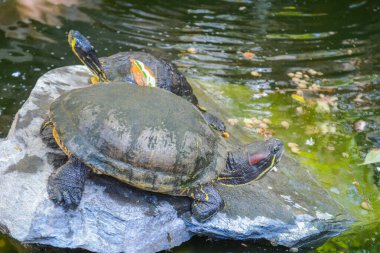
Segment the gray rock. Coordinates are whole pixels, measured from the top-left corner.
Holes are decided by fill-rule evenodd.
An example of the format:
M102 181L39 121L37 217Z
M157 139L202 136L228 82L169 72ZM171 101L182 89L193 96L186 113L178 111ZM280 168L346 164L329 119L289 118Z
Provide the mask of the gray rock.
M80 206L75 210L64 211L61 207L56 207L48 199L46 188L47 179L53 169L48 162L47 152L51 151L43 144L39 135L39 129L47 113L49 105L54 99L67 90L87 86L88 74L84 67L68 67L51 71L39 79L29 98L17 114L11 129L6 139L0 143L0 183L1 187L0 196L0 225L13 237L22 242L47 244L58 247L83 248L98 252L154 252L174 247L189 239L191 235L187 232L184 221L177 217L177 211L165 198L129 188L124 186L112 179L107 179L94 176L93 180L88 180Z
M218 188L226 203L226 208L206 223L198 223L189 214L189 199L151 193L132 188L109 177L93 175L86 183L82 200L77 209L66 211L54 205L48 198L46 190L47 178L54 169L51 162L53 157L62 157L62 153L48 148L42 141L39 135L39 129L47 113L50 103L61 94L69 90L86 86L90 75L83 66L71 66L52 70L39 79L29 98L18 112L6 139L0 141L0 232L7 233L14 238L25 243L37 243L68 248L82 248L97 252L155 252L171 248L189 240L194 233L205 234L215 237L241 240L263 238L288 247L299 247L336 234L344 230L350 222L350 215L330 197L328 193L313 180L306 169L290 158L284 158L279 169L255 184L232 188L222 187Z

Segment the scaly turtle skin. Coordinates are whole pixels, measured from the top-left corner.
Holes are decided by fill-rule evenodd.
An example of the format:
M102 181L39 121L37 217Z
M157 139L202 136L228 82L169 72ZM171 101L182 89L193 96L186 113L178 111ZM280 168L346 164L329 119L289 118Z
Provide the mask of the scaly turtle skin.
M96 77L91 79L93 83L97 83L99 80L103 82L112 81L121 81L130 83L141 86L149 86L158 87L169 91L183 98L197 106L203 113L206 119L212 127L221 132L223 137L229 138L225 125L222 121L210 113L206 112L205 108L198 104L198 100L194 94L192 88L185 78L174 65L152 55L144 52L122 52L111 56L98 59L95 52L94 48L88 40L78 31L70 30L68 37L68 41L72 50L82 63L88 67Z
M259 179L269 171L280 159L283 152L283 143L275 138L264 142L257 142L230 150L225 140L210 127L200 112L189 102L164 90L148 87L142 88L117 82L106 85L93 86L68 92L53 102L50 109L49 121L42 126L42 133L46 140L47 129L51 129L54 140L69 158L68 162L59 168L49 177L48 186L49 197L56 203L69 207L78 205L82 195L85 180L90 171L111 176L140 189L180 196L187 196L193 199L192 212L195 218L204 222L224 207L223 201L214 187L218 183L229 185L245 184Z

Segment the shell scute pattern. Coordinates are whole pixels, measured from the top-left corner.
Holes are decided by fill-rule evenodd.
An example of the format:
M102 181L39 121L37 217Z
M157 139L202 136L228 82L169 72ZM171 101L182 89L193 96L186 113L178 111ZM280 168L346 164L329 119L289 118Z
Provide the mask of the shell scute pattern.
M216 177L218 173L217 169L223 169L225 158L224 148L220 148L221 138L208 125L201 114L192 104L173 94L163 90L154 88L142 88L122 83L103 85L90 87L73 92L54 103L51 110L53 119L61 135L61 139L70 152L77 156L80 160L104 174L110 175L139 188L161 192L170 192L187 187L191 187L208 182Z

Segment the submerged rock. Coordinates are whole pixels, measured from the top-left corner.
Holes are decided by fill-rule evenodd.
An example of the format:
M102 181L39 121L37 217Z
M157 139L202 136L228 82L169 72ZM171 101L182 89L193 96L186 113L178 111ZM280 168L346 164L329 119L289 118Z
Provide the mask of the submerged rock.
M268 176L256 183L238 187L217 187L225 202L226 208L206 223L199 223L189 214L190 202L186 197L175 197L142 191L128 186L106 176L92 175L86 183L82 201L76 210L65 210L54 205L48 198L46 188L47 180L53 169L56 159L65 159L63 154L48 148L42 141L39 134L40 127L47 114L50 103L57 97L66 91L88 85L89 72L82 66L72 66L52 70L39 79L29 98L18 112L6 139L0 141L0 231L24 243L37 243L67 248L82 248L97 252L156 252L174 247L190 239L193 234L202 234L214 237L239 240L256 239L265 239L289 247L300 247L337 234L344 230L350 222L350 215L330 197L328 193L314 181L307 170L290 158L284 157L279 166L279 170L270 172Z

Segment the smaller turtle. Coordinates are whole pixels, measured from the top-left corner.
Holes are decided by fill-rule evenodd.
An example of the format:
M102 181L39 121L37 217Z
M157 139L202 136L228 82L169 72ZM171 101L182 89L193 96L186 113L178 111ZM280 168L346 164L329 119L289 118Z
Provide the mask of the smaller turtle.
M141 86L149 86L161 88L169 91L187 100L197 106L199 110L203 113L205 118L212 127L221 132L223 137L228 138L229 134L226 131L226 127L222 120L207 112L203 106L199 105L197 97L193 93L193 89L187 81L183 74L181 74L175 66L160 58L144 52L121 52L111 56L98 59L94 48L88 40L78 31L71 30L68 35L68 41L72 50L79 60L90 69L95 76L90 79L92 83L115 81L121 81L130 83Z
M50 142L54 140L69 158L67 162L53 173L48 179L48 193L51 200L66 207L77 206L81 199L85 181L90 171L111 176L137 188L149 191L193 198L192 214L200 222L207 220L223 208L224 204L214 185L221 184L233 186L246 184L260 179L278 163L283 153L283 143L276 139L251 143L240 147L232 147L208 125L203 116L192 104L165 90L146 87L141 88L123 83L112 83L108 85L102 85L73 90L56 99L50 107L49 120L41 128L42 139L49 140L46 135L51 135Z

